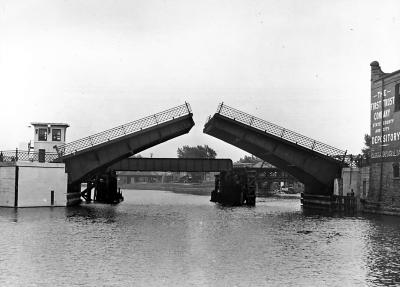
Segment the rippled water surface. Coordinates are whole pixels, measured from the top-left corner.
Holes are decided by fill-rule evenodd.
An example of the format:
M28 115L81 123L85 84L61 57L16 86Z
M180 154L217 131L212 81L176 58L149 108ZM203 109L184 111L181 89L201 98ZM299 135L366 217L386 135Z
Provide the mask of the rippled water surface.
M306 212L301 210L299 200L259 199L255 208L237 207L222 207L209 202L209 196L186 195L160 191L131 191L124 192L125 202L116 206L90 204L75 208L56 208L0 209L0 286L384 286L400 284L400 218L379 216L351 217Z

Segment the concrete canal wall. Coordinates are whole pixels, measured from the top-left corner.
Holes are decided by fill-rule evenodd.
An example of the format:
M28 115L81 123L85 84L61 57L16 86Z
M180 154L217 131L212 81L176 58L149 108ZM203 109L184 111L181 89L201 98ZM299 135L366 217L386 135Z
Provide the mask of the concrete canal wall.
M337 195L345 195L350 194L353 192L355 196L364 199L367 197L369 188L369 173L370 167L355 168L350 167L342 169L342 178L341 176L342 184L341 191L335 183L335 187L334 194Z
M303 206L307 207L329 209L333 210L354 212L357 211L365 211L365 204L369 191L369 183L370 167L351 167L343 168L341 174L340 178L335 179L334 184L334 190L331 196L318 195L306 194L302 193L301 200Z
M0 162L0 206L7 207L29 207L52 206L66 206L67 200L66 194L67 192L67 175L65 172L65 164L61 163L45 163L17 161L19 162Z
M15 164L7 163L1 163L0 168L0 205L3 206L14 206L15 200L15 185L16 169Z

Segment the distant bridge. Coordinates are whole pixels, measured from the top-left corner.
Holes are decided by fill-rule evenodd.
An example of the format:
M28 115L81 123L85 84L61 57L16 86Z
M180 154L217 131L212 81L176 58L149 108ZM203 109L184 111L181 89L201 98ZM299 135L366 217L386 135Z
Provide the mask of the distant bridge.
M208 134L229 143L258 157L289 173L305 184L305 192L312 194L331 195L333 191L334 179L341 177L341 170L345 163L346 152L271 123L238 110L221 103L213 117L210 117L204 127L204 133Z
M116 163L110 166L108 170L125 171L157 171L180 172L209 172L228 171L233 169L233 164L231 159L212 159L190 158L127 158Z
M65 163L68 176L69 189L68 190L69 195L68 199L71 201L77 200L80 196L80 183L99 173L104 171L110 166L124 159L151 147L179 136L188 133L194 125L190 104L186 103L181 105L147 117L95 134L67 144L57 146L56 149L59 156L55 161Z

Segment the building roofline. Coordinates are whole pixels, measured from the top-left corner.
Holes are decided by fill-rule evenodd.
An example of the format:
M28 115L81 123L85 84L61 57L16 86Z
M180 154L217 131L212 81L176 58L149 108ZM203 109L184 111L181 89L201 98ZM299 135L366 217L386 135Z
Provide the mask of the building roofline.
M374 61L370 63L371 69L371 78L372 82L376 82L384 79L389 78L399 73L400 73L400 70L397 70L393 72L389 73L387 73L383 72L378 61Z
M34 126L49 126L47 125L54 126L60 126L69 127L69 124L65 123L61 123L45 122L31 122L30 124Z
M391 73L387 73L383 76L380 78L374 81L379 81L379 80L387 78L394 75L398 73L400 73L400 70L397 70Z

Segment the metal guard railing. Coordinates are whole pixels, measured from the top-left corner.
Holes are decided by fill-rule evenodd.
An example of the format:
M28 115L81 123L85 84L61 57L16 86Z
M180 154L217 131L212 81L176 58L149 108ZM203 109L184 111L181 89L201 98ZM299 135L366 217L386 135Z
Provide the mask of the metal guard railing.
M169 109L123 125L77 140L63 145L59 145L55 147L59 156L60 157L68 155L109 141L121 137L132 134L143 129L158 125L174 119L193 113L189 104L185 102L185 104Z
M27 161L31 161L29 162L39 161L40 157L39 156L39 152L30 151L26 151L15 149L17 150L14 150L0 151L0 162L6 162ZM46 162L51 162L58 158L58 154L56 153L48 153L48 152L43 154L44 156L43 161Z
M334 158L347 164L346 159L346 152L326 144L320 142L297 133L279 126L256 117L228 106L223 103L220 103L217 109L216 113L239 122L250 126L266 133L269 133L273 135L293 143L327 156Z
M364 156L360 154L356 155L355 155L350 154L346 155L344 160L342 161L344 162L346 166L354 168L359 167L365 167L370 165L370 158Z

